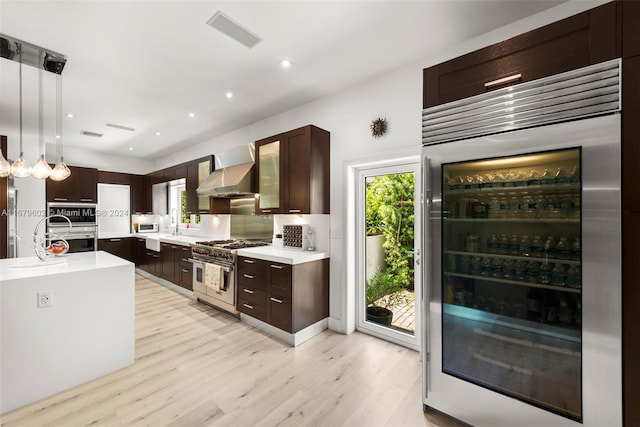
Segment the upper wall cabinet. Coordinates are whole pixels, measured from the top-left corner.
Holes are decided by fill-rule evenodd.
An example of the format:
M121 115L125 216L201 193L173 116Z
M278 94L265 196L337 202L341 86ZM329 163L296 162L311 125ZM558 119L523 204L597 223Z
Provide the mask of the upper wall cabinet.
M98 171L94 168L74 167L70 166L71 173L70 177L62 181L54 181L50 179L46 179L46 198L48 202L86 202L97 203L97 193Z
M208 213L210 210L210 197L198 197L196 191L197 187L211 174L213 167L213 156L210 155L188 163L187 166L186 189L187 193L187 211L190 213Z
M330 133L312 125L290 131L255 142L256 158L256 190L260 195L257 204L256 210L262 213L329 214L330 210Z
M423 109L476 95L507 86L537 79L613 59L621 56L621 49L617 39L621 23L619 17L619 2L612 2L579 14L454 59L423 70Z

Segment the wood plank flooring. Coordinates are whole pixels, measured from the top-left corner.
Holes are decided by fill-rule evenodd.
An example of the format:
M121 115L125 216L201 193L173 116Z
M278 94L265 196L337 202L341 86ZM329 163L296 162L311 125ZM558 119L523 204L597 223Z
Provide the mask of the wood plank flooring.
M0 421L2 426L181 426L421 426L447 427L458 426L454 421L435 413L422 414L419 353L357 332L348 336L327 331L296 348L292 348L240 322L236 319L137 275L136 280L136 362L131 366L35 403L2 415Z

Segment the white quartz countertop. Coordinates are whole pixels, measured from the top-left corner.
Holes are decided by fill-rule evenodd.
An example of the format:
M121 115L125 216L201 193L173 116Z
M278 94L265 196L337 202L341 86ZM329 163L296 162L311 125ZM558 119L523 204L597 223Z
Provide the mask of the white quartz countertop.
M127 265L132 263L128 261L103 251L92 252L72 253L60 256L47 258L47 261L41 261L36 257L26 257L20 258L0 259L0 283L5 281L21 279L30 277L49 276L81 271L90 271Z
M294 265L329 258L329 253L318 251L304 251L292 249L275 248L272 246L264 246L260 247L239 249L237 253L239 256L250 257L263 260Z

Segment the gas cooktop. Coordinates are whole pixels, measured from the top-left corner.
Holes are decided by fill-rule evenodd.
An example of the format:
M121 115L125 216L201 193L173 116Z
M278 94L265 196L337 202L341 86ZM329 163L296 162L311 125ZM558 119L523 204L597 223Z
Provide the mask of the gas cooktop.
M264 246L269 245L269 243L264 241L248 240L213 240L211 241L197 241L196 244L197 245L212 247L223 249L230 249L228 250Z

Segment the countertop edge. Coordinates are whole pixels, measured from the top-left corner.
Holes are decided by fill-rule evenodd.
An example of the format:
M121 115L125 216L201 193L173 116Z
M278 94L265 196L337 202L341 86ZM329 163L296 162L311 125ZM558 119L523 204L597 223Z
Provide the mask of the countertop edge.
M238 249L237 255L240 256L249 257L273 262L277 262L294 265L326 259L330 257L329 253L320 251L308 252L293 250L273 248L272 246L268 246L264 247Z

